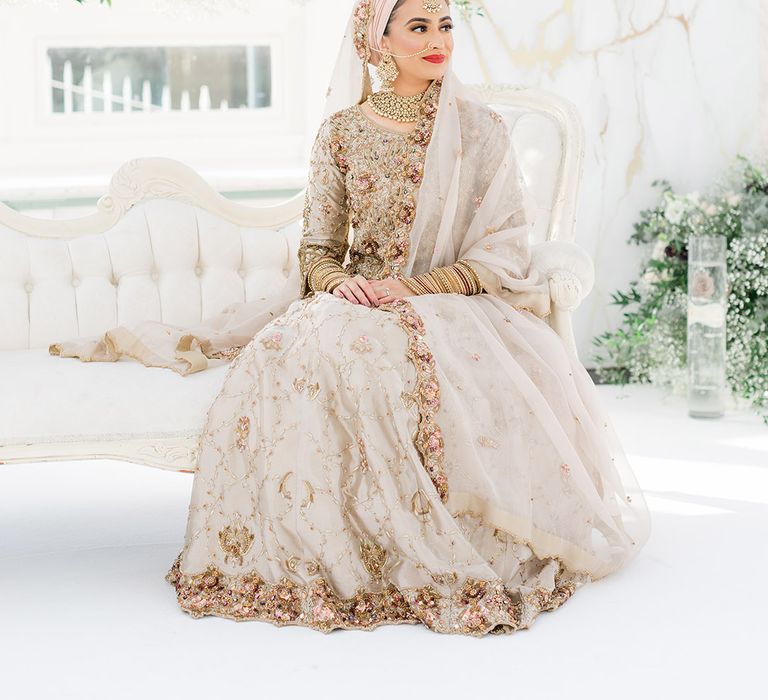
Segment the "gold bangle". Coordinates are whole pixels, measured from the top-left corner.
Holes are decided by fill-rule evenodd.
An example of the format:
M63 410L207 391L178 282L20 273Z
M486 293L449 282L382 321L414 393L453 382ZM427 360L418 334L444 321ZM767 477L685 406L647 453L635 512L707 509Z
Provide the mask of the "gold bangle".
M454 265L453 268L454 272L460 280L462 289L461 293L465 295L471 295L472 291L471 282L467 274L460 265Z
M332 292L343 282L348 279L352 278L348 275L345 274L338 277L327 282L325 287L325 291Z
M464 271L464 273L468 275L470 284L471 294L475 294L482 293L483 289L482 281L480 279L476 271L468 261L461 259L456 262L457 268L458 268Z
M405 286L412 292L417 295L421 295L422 294L416 282L415 284L413 278L404 277L400 279L401 283Z
M479 290L475 280L467 270L464 265L456 264L455 268L464 281L467 296L476 294Z
M444 267L437 267L433 271L441 286L441 291L445 293L452 293L456 291L455 288L456 284L449 271L449 270Z
M419 275L418 280L423 284L428 293L440 293L440 287L434 277L429 273Z
M328 256L323 256L312 263L308 270L308 284L313 291L324 291L329 282L334 281L338 275L346 276L344 269L336 259Z

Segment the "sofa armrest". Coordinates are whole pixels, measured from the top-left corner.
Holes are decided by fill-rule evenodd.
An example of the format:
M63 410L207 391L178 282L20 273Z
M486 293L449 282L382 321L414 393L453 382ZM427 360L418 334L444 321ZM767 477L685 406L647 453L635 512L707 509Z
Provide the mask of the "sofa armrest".
M531 245L531 264L548 280L552 302L555 307L570 311L574 310L590 292L594 285L594 266L591 258L583 248L574 242L553 240Z

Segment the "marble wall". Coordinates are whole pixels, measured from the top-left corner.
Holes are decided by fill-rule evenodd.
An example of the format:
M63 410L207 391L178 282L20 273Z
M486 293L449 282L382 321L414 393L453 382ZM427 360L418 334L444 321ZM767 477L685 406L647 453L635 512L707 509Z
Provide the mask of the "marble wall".
M652 204L657 196L651 180L665 177L676 189L705 191L728 169L737 153L765 158L768 148L768 1L762 0L478 0L485 15L457 28L456 70L465 82L502 82L552 90L576 103L585 124L586 147L576 238L592 255L596 266L596 286L576 315L574 324L582 363L591 367L592 337L620 323L620 308L609 304L611 291L624 287L636 274L640 256L637 246L626 243L640 210Z

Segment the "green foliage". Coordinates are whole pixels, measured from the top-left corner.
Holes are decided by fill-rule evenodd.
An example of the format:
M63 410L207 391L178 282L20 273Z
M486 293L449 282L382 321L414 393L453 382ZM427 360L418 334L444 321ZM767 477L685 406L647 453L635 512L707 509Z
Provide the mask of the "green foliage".
M645 254L639 278L630 282L628 290L613 292L611 303L623 309L621 327L594 337L596 372L601 381L623 384L629 382L652 383L682 395L687 391L687 244L690 234L726 236L728 274L726 327L727 381L734 396L754 407L768 425L768 250L768 167L756 165L740 154L729 182L717 185L711 195L702 198L697 192L677 196L667 180L657 180L651 183L661 191L656 205L640 213L628 243L640 246Z

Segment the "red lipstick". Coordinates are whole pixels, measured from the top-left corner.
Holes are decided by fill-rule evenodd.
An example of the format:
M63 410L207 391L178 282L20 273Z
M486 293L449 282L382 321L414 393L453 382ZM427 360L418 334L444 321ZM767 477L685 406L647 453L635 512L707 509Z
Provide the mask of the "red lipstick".
M446 58L446 55L433 54L432 55L424 56L423 59L432 63L439 64L444 62Z

